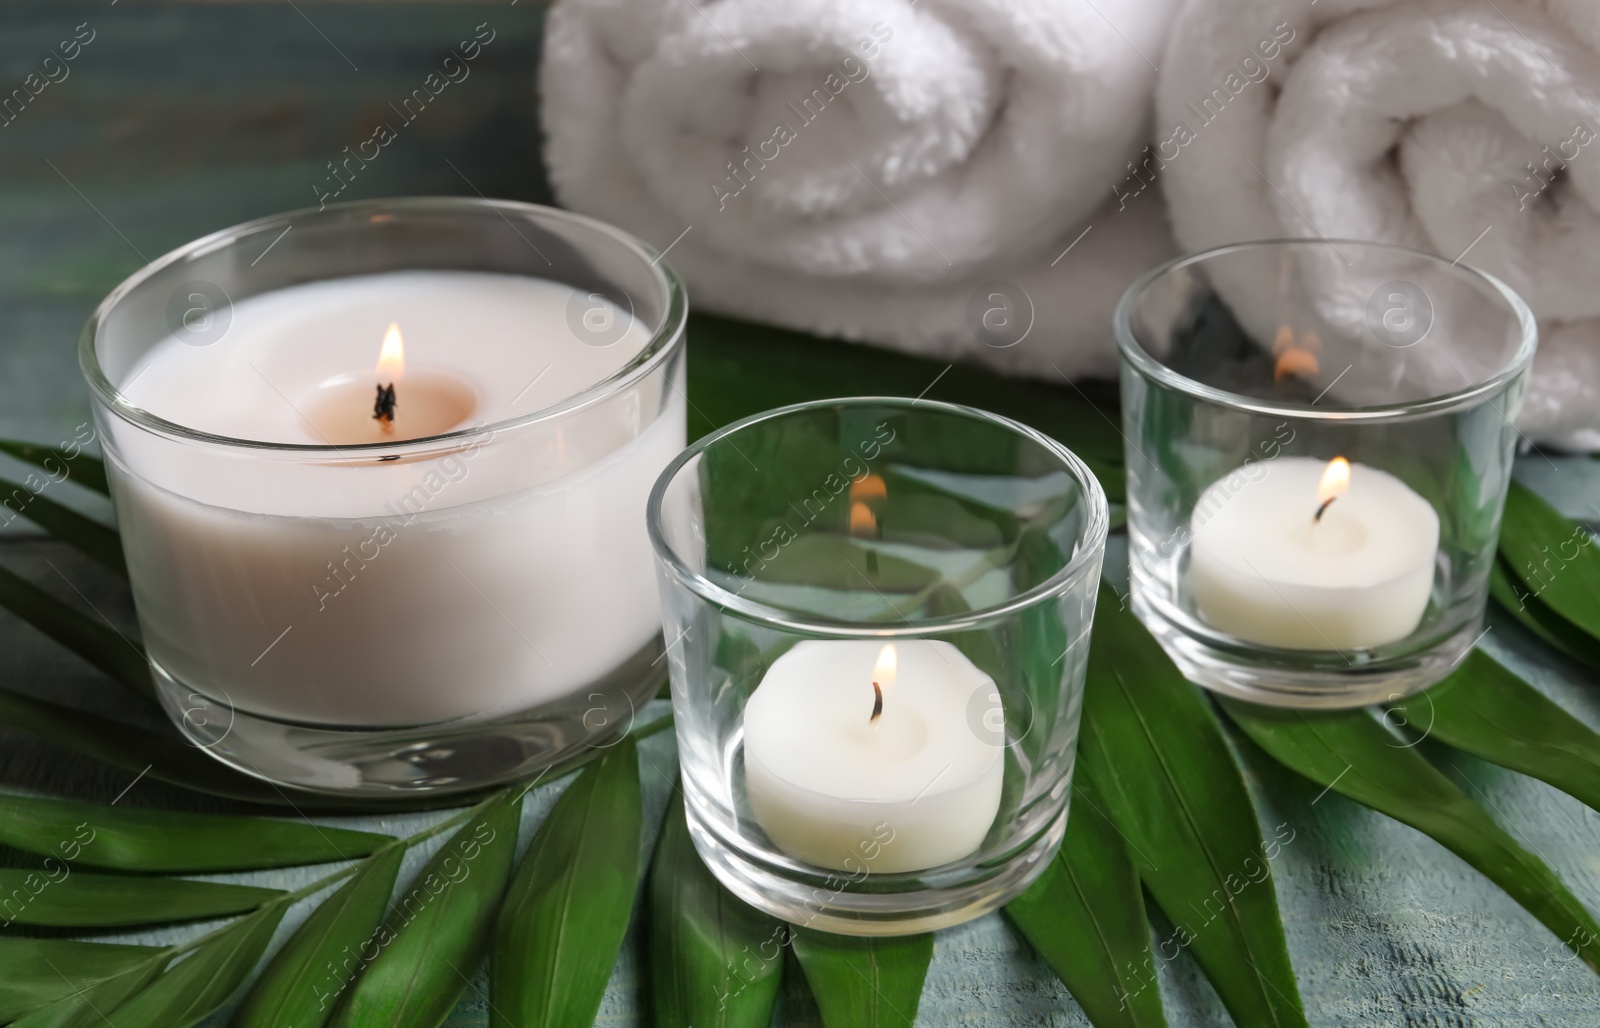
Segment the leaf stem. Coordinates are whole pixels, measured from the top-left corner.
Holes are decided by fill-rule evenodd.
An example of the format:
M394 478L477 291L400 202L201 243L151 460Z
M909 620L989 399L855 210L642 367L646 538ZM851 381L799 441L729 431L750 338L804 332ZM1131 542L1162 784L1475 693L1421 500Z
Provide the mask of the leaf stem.
M411 848L464 823L485 807L512 791L506 788L493 794L476 804L409 836L392 839L365 856L298 889L275 897L265 902L252 913L258 913L276 906L289 906L353 875L364 866L373 862L398 847ZM182 955L200 946L235 923L237 919L187 942L170 946L166 950L167 959Z

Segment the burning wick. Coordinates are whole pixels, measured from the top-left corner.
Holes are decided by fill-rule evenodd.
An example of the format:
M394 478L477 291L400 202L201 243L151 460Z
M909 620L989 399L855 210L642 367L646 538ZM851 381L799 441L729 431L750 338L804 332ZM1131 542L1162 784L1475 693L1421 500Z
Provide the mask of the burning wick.
M897 668L897 654L893 644L886 644L881 650L873 671L872 684L875 696L872 713L868 722L875 727L883 709L883 692L885 687L892 687L895 681Z
M1336 457L1327 467L1318 488L1318 499L1320 503L1314 515L1313 522L1318 524L1331 504L1348 490L1350 478L1350 464L1344 457Z
M373 418L381 421L385 430L392 430L392 426L395 415L395 410L397 403L394 384L386 385L379 384L376 388L376 396Z
M375 372L381 382L377 385L373 418L380 421L384 432L392 431L397 405L395 385L403 375L404 365L403 339L397 323L391 323L385 334ZM391 380L389 385L380 384L384 378Z

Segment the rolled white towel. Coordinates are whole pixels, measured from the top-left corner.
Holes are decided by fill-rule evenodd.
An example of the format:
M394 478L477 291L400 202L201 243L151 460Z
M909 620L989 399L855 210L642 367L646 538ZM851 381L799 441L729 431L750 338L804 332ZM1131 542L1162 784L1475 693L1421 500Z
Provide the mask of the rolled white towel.
M1244 0L1187 0L1176 18L1158 86L1156 138L1169 140L1184 124L1192 137L1167 148L1159 171L1177 237L1186 248L1199 249L1239 240L1286 236L1371 239L1403 244L1463 259L1503 279L1524 297L1540 320L1542 338L1520 424L1533 439L1592 445L1600 436L1600 194L1600 7L1591 0ZM1264 38L1283 45L1265 78L1235 92L1223 82Z
M975 356L1007 370L1075 374L1114 368L1108 318L1121 286L1173 251L1161 211L1095 215L1145 138L1156 55L1172 0L1099 4L1075 0L563 0L549 12L540 81L547 167L558 196L567 206L617 224L666 250L700 308L926 353ZM991 283L1020 287L1031 302L1031 329L1021 342L970 327L968 313Z

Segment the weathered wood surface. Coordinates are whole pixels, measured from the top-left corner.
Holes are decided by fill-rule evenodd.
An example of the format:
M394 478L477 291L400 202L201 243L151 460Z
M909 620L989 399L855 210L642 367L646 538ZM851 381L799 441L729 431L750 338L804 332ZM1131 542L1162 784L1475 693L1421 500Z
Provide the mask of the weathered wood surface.
M327 178L326 162L360 139L479 25L487 21L497 33L465 81L450 87L346 190L346 199L425 192L547 199L539 163L534 82L540 15L532 0L516 4L289 4L181 5L30 3L0 5L0 93L18 86L82 23L95 31L63 80L50 85L0 131L0 433L50 441L67 436L88 411L75 363L76 336L90 309L124 274L189 238L249 218L310 203ZM1411 830L1292 777L1243 744L1266 830L1286 823L1294 833L1275 876L1295 966L1313 1025L1600 1025L1600 983L1527 914L1449 853ZM940 934L918 1023L929 1025L1079 1025L1086 1021L1063 988L999 917ZM1430 753L1594 907L1600 907L1600 815L1537 782L1437 749ZM0 673L8 687L148 723L152 717L86 666L0 612ZM94 606L130 634L134 627L125 587L57 544L15 537L0 544L0 560L81 607ZM0 732L0 785L65 792L109 803L134 776L65 754L20 734ZM1500 617L1485 643L1589 724L1600 726L1600 685L1536 646L1510 619ZM1588 504L1600 501L1600 462L1531 458L1519 472L1573 515L1595 516ZM1219 1002L1186 954L1163 974L1162 989L1174 1026L1225 1024ZM639 1024L643 1000L637 932L625 948L600 1017L602 1024ZM671 738L657 737L644 745L646 808L658 820L674 770ZM144 779L125 795L123 804L196 808L207 802ZM779 1024L818 1023L802 985L787 989ZM439 815L341 819L339 823L400 832ZM448 1023L486 1024L483 994L475 989ZM311 872L293 870L243 877L288 887L310 879ZM530 828L554 798L549 789L527 815Z

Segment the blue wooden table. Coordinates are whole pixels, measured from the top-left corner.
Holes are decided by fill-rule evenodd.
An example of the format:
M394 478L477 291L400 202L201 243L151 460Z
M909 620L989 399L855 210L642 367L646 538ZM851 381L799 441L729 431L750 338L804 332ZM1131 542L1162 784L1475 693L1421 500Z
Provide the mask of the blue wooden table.
M454 44L487 22L495 34L466 81L453 85L352 183L343 198L439 192L548 201L539 155L534 81L542 11L534 4L332 4L114 5L107 3L14 3L0 7L0 86L9 91L84 24L93 34L62 81L49 85L0 129L0 435L55 442L88 416L74 356L78 330L97 299L146 260L212 229L313 202L331 159L369 134L387 106L415 88ZM1286 838L1274 880L1306 1009L1314 1025L1600 1025L1600 983L1527 913L1452 855L1414 831L1295 777L1237 738L1267 835ZM993 916L939 934L918 1023L930 1025L1074 1025L1087 1023L1063 987L1001 918ZM1543 784L1424 743L1432 756L1593 908L1600 907L1600 815ZM134 806L223 810L218 803L71 755L27 736L0 730L0 784ZM153 712L7 614L0 613L0 673L6 687L159 728ZM0 536L0 560L81 609L93 607L126 633L135 629L125 586L58 544L12 532ZM1508 617L1494 615L1484 645L1589 724L1600 728L1600 685L1538 645ZM1574 516L1591 518L1600 494L1600 461L1532 455L1521 460L1517 474ZM1221 1004L1185 954L1162 971L1162 990L1173 1025L1226 1024ZM599 1020L605 1024L639 1024L644 1002L638 934L625 946ZM671 736L646 741L644 786L652 839L676 770ZM816 1024L816 1011L795 972L781 1002L778 1024ZM438 813L338 819L335 823L401 833L443 817ZM449 1024L486 1024L481 978ZM226 878L293 887L317 872L299 869ZM524 836L553 801L560 783L529 798ZM163 941L205 928L114 936ZM1418 700L1407 716L1426 727L1427 703ZM283 935L306 913L302 906L279 929ZM84 500L84 510L108 516L105 506Z

